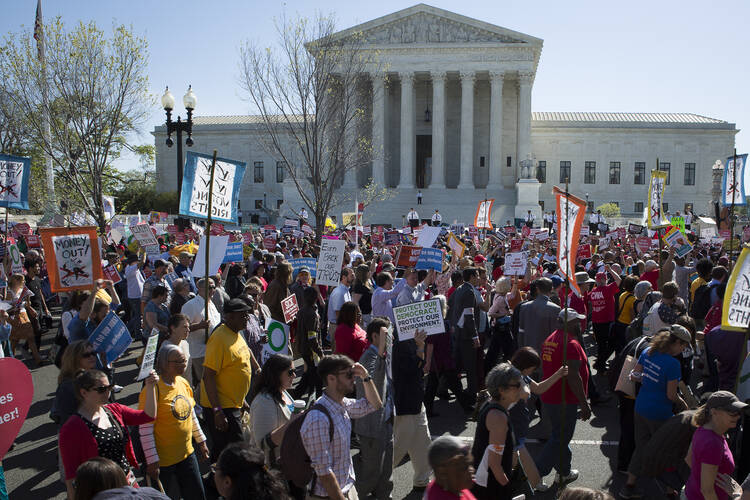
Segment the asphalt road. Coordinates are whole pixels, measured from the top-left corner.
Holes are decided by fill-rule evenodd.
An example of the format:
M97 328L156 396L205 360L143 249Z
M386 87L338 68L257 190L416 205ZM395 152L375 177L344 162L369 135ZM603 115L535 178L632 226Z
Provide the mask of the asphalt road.
M57 427L48 416L56 388L58 370L53 364L32 370L35 391L31 409L13 448L2 462L11 499L26 499L65 498L64 485L60 482L57 461ZM592 418L586 422L578 421L573 443L573 468L580 470L580 478L573 485L604 489L616 494L624 481L625 476L615 471L619 432L616 399L612 398L607 404L594 407ZM446 434L461 436L470 443L473 438L475 422L467 421L458 403L437 400L434 409L440 415L429 420L433 438ZM125 387L117 397L118 402L135 407L140 384L135 382L138 370L134 360L142 349L141 343L135 343L121 360L116 363L115 383ZM419 500L422 496L422 491L412 491L412 467L407 461L394 471L394 499ZM654 499L663 498L655 483L643 483L647 493L644 498ZM541 441L532 439L528 446L533 456L541 449ZM43 339L43 351L48 350L53 336L54 329ZM539 500L555 498L555 494L551 491L532 497ZM538 421L534 421L529 436L539 435ZM545 481L549 484L555 479L552 473ZM605 382L597 377L600 386Z

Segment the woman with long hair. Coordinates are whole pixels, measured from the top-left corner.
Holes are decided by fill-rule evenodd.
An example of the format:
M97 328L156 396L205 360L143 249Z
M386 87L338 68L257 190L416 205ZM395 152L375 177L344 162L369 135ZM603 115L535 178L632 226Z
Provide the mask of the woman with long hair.
M673 406L677 405L680 411L688 408L678 391L678 384L681 379L681 369L679 361L675 359L691 342L691 334L681 325L672 325L671 327L662 329L651 339L650 344L641 354L636 365L631 374L631 379L642 384L636 398L634 414L634 426L635 448L628 469L628 478L619 495L623 499L638 498L644 496L635 483L641 472L642 453L649 440L660 426L673 415Z
M40 366L48 362L47 358L41 356L34 336L34 330L27 312L27 308L31 309L28 296L24 297L23 294L25 289L25 277L21 274L13 274L8 281L8 285L6 299L12 306L8 311L11 326L10 339L11 356L15 358L15 350L18 343L23 341L27 342L28 346L37 365Z
M373 289L371 277L371 266L365 264L361 264L355 268L355 280L351 291L352 301L356 303L359 307L362 315L362 326L366 328L371 318L372 310L372 306L371 301L373 293Z
M290 499L284 482L279 473L265 465L265 457L262 451L254 445L236 442L227 446L220 454L216 464L213 468L215 485L221 497L227 500L286 500Z
M264 302L268 306L272 318L281 322L285 322L283 310L281 302L291 294L289 287L292 283L293 279L293 270L291 265L287 262L283 262L277 265L274 279L268 285L265 292Z
M121 468L114 461L101 457L94 457L81 464L76 472L75 491L75 498L70 500L88 500L114 498L137 498L144 500L166 500L170 498L153 488L146 487L135 489L128 485L127 479Z
M351 301L344 303L338 313L338 321L335 333L335 353L343 354L354 360L358 360L367 348L369 344L367 340L366 331L360 326L361 318L361 314L359 306Z
M58 386L52 408L49 416L61 427L71 415L75 414L79 404L74 391L73 384L76 374L81 370L88 370L96 368L96 360L98 355L89 341L85 340L79 340L69 344L62 355L60 371L58 375Z

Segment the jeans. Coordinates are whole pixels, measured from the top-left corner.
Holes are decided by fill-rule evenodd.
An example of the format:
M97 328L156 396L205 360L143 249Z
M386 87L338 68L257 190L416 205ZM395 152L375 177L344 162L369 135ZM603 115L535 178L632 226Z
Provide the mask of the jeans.
M476 401L479 383L477 372L477 349L474 345L472 340L461 340L458 347L463 370L466 372L467 384L467 399L472 402Z
M540 454L535 461L540 474L544 477L551 472L553 468L562 476L570 474L571 469L572 453L569 444L574 434L577 418L578 407L577 403L567 403L564 408L562 404L550 404L544 403L545 409L550 418L551 434ZM560 453L561 445L563 449L562 460L560 464Z
M635 450L634 412L635 404L635 400L625 396L618 392L620 424L620 437L618 449L618 459L617 466L618 470L627 470L629 466L632 456Z
M594 334L598 348L597 355L597 359L595 363L595 367L597 370L601 370L605 369L607 360L614 351L613 343L610 335L612 323L610 322L603 323L593 323L592 325Z
M642 456L645 448L651 438L656 432L668 419L664 420L659 420L649 419L634 411L634 428L635 448L627 471L635 476L642 476Z
M360 446L359 458L354 463L359 466L356 469L356 480L355 485L359 496L366 499L372 494L378 500L388 500L392 498L393 484L392 478L393 440L382 439L358 435Z
M129 298L128 300L130 307L131 314L127 326L130 333L133 338L137 339L141 337L141 312L140 308L141 302L140 298L133 299Z
M197 500L204 500L206 497L195 451L186 458L180 462L166 467L160 467L159 477L166 492L172 499ZM174 486L170 484L174 478L176 481Z

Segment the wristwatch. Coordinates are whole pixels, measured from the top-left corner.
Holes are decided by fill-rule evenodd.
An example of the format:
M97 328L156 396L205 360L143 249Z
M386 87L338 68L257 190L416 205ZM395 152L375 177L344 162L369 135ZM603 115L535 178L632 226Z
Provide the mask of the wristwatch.
M364 379L363 377L363 382L368 382L372 380L372 376L368 374Z

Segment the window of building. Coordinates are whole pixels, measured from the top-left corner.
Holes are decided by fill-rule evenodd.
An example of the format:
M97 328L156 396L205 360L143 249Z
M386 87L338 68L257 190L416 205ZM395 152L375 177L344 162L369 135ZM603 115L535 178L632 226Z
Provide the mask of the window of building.
M585 161L584 180L584 184L596 184L596 162L592 161Z
M276 205L277 203L277 210L280 209L284 201L283 199L278 199Z
M544 202L545 201L541 200L539 202L540 207L543 213L544 209Z
M684 163L684 185L695 185L695 163Z
M635 162L634 175L634 184L639 185L645 184L645 174L646 166L645 162Z
M663 203L662 206L664 212L668 213L669 211L669 204L667 203Z
M610 162L609 171L609 184L620 184L621 162Z
M276 182L279 183L285 182L284 181L286 165L286 162L282 161L277 161L276 164Z
M512 167L512 156L507 156L506 161L506 166L508 167Z
M257 199L255 200L254 201L254 205L256 210L259 210L263 208L263 200Z
M539 161L538 163L537 174L536 176L539 183L546 183L546 161Z
M479 161L479 166L481 167L485 167L485 156L480 156Z
M593 213L594 211L594 202L592 201L588 201L587 204L587 209L588 211Z
M671 163L667 162L660 162L659 165L659 170L667 173L666 185L670 185L671 169Z
M693 208L693 203L685 203L684 208L684 210L685 212L690 211L692 212Z
M254 164L254 183L264 183L264 166L263 161L255 161Z
M571 161L560 161L560 178L559 182L561 183L570 182L571 165Z
M615 201L610 201L610 203L618 207L619 207L619 202Z
M634 205L634 212L639 214L643 212L644 207L644 203L642 202L635 202Z

